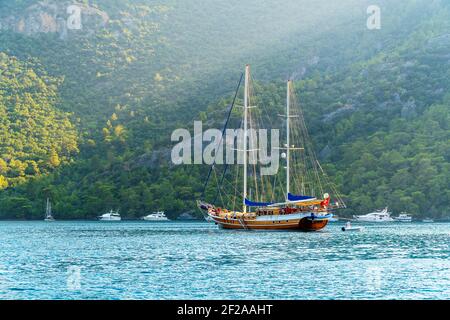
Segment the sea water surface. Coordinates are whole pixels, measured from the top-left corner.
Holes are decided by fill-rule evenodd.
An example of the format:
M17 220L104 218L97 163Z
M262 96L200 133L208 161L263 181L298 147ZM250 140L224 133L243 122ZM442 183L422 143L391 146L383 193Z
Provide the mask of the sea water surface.
M290 232L256 232L220 230L214 224L203 222L91 222L0 222L0 299L450 299L450 223L395 223L368 225L363 233L341 232L342 223L331 223L324 231L312 233Z

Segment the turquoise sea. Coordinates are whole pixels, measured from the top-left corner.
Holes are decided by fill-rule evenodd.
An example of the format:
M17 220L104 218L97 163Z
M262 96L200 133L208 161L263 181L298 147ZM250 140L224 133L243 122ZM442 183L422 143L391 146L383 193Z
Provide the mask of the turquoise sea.
M353 233L339 231L343 223L332 223L324 231L313 233L289 232L253 232L220 230L215 225L204 222L91 222L0 222L0 299L450 299L450 223L394 223L378 225L366 225L365 232Z

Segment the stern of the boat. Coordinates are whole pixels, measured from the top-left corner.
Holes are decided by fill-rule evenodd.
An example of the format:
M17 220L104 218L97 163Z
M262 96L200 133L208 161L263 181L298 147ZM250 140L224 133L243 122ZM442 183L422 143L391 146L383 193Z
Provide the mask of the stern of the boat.
M318 231L324 228L325 228L329 221L332 217L332 215L330 214L323 216L317 216L313 214L312 215L304 218L299 221L299 229L302 231Z

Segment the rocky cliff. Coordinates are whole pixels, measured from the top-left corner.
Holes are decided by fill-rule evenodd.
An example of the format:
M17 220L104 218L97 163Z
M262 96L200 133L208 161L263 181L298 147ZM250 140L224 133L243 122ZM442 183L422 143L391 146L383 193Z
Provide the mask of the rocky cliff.
M64 1L44 0L31 5L20 12L9 15L0 19L0 30L8 30L24 34L30 36L43 33L57 33L63 40L71 35L76 33L88 35L106 26L109 21L109 17L107 13L91 6L71 1Z

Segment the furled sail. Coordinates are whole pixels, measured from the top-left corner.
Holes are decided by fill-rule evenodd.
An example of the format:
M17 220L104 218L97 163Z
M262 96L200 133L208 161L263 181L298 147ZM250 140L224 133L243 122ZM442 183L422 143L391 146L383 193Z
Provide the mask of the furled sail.
M271 205L275 203L269 202L254 202L247 199L245 199L245 204L246 206L255 207L266 207Z
M291 201L307 201L317 199L314 197L310 196L298 195L294 195L290 193L288 195L288 200Z

